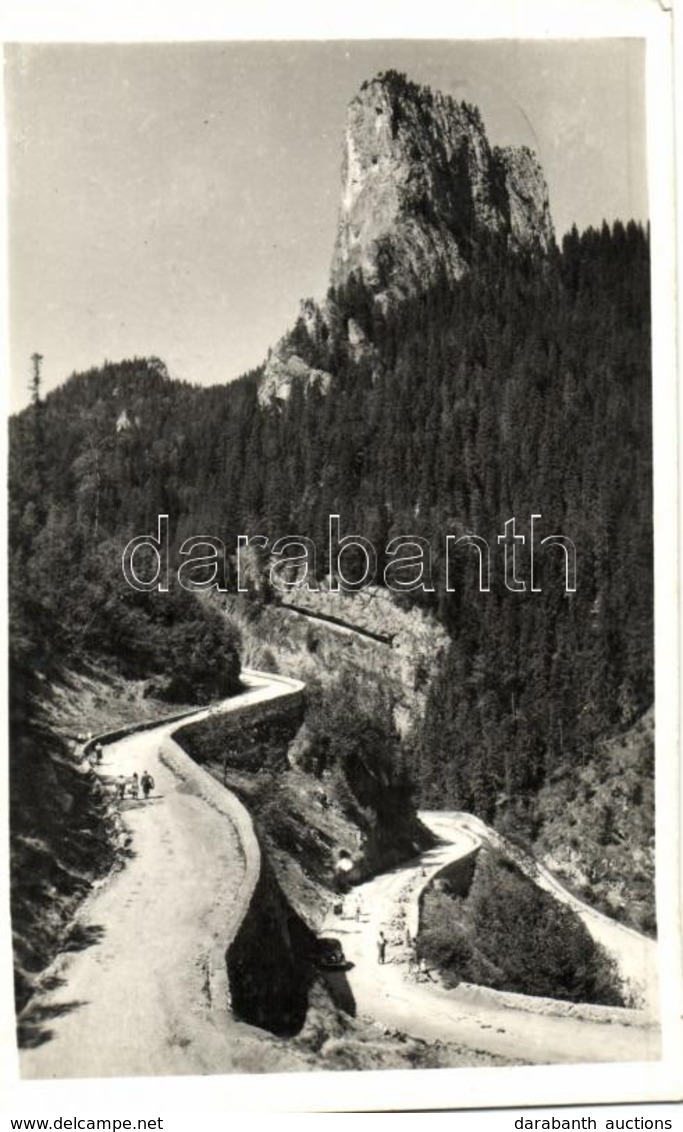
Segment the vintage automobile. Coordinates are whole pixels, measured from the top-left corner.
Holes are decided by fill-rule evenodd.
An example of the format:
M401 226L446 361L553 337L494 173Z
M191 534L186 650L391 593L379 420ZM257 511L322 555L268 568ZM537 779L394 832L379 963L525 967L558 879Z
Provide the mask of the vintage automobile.
M320 968L328 969L347 970L351 965L344 955L341 943L333 937L324 937L316 939L312 958L313 963Z

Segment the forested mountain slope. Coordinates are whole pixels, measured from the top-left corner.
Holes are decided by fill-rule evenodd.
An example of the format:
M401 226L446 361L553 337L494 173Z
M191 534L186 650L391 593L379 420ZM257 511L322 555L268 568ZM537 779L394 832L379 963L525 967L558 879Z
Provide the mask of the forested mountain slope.
M162 692L186 698L191 687L204 699L235 687L237 642L207 604L202 606L172 578L169 594L137 595L121 576L121 553L132 537L156 533L159 514L168 514L172 564L183 539L209 533L222 539L233 556L238 535L303 535L315 541L317 576L329 573L328 516L339 514L341 534L360 533L376 547L378 584L382 584L388 541L399 535L418 535L432 551L424 588L398 599L433 609L451 641L407 750L422 801L467 810L535 835L537 792L566 767L591 764L600 741L626 730L651 706L653 697L651 415L649 233L631 221L569 234L555 244L542 174L528 151L495 152L473 107L451 103L391 72L365 87L350 112L333 283L324 303L305 302L300 318L258 370L229 385L201 388L171 380L159 359L130 359L76 375L10 422L10 598L15 690L22 696L22 674L68 658L99 656L130 675L157 675ZM567 593L562 552L537 546L534 592L530 591L530 515L538 515L536 537L562 534L576 546L576 590ZM468 546L455 553L446 573L446 536L468 533L486 540L491 552L491 592L480 592L477 557ZM517 574L527 588L513 593L506 584L502 536L513 516L519 536ZM362 554L344 557L346 575L363 568ZM219 581L235 589L234 561ZM265 585L257 600L278 600Z
M316 540L319 573L327 573L328 515L341 514L341 532L361 532L377 548L379 580L386 561L383 551L391 537L408 532L429 540L433 556L432 591L411 596L434 607L454 640L441 681L434 687L422 745L421 777L428 802L443 794L490 817L496 794L534 791L557 760L581 755L598 737L630 724L652 701L651 472L648 283L648 238L640 228L619 226L567 237L561 251L542 257L488 246L471 272L459 283L436 285L385 313L358 279L332 295L340 329L318 342L299 325L291 336L300 353L334 373L328 393L294 383L288 400L259 409L255 375L234 386L203 390L173 384L153 363L133 361L73 378L42 405L43 453L51 474L41 497L45 523L32 529L33 491L21 469L13 476L13 547L23 597L46 603L58 588L60 605L70 593L106 617L113 593L125 621L139 600L121 577L120 550L133 535L156 531L157 514L169 513L173 543L204 531L220 536L233 552L239 533L304 534ZM539 535L563 532L577 547L577 592L566 594L562 555L549 549L537 555L536 580L543 592L511 593L505 585L502 548L495 541L512 515L528 540L530 514L541 514ZM448 593L445 574L445 537L476 532L492 546L491 593L481 593L472 549L454 556ZM378 361L350 358L344 328L353 317L364 328ZM30 446L33 408L13 422L13 451L19 459ZM172 594L156 597L162 611L186 596L176 583ZM529 581L528 541L519 555L521 577ZM119 432L115 425L124 409L133 424Z

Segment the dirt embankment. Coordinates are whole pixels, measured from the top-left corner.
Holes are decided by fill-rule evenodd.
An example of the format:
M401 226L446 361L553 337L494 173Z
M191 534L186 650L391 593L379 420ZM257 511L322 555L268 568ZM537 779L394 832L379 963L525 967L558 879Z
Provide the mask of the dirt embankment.
M174 703L156 698L153 694L153 680L130 680L101 666L94 665L86 671L64 671L62 679L48 688L42 702L45 718L55 733L72 743L74 750L91 735L112 731L118 728L152 722L200 709L200 705L193 703Z
M292 910L315 930L322 924L343 883L356 883L413 857L433 842L433 836L420 824L410 800L401 796L395 805L379 809L377 796L373 804L362 767L334 765L320 772L310 754L310 737L306 722L301 725L301 706L298 702L279 712L274 705L269 714L259 713L252 724L235 712L209 717L200 723L190 723L176 732L176 738L190 756L241 800L251 814L263 851ZM391 795L392 782L382 791L374 781L370 784L381 802ZM343 859L346 871L342 879L339 866Z

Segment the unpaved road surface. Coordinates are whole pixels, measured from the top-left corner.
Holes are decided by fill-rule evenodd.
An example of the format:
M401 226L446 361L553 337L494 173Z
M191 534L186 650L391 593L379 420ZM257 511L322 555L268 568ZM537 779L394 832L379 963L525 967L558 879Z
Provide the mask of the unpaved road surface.
M572 908L583 922L593 939L602 946L615 961L627 989L644 1010L656 1017L659 1000L657 945L655 941L592 908L566 889L556 877L539 863L521 859L521 866L532 864L535 882L561 902ZM436 835L448 842L467 835L477 844L487 844L515 856L515 847L509 845L501 835L471 814L460 812L431 812L420 815L422 819Z
M406 929L415 937L419 893L441 868L473 852L482 843L481 831L466 820L470 815L450 814L422 814L422 818L444 841L411 865L377 877L354 889L345 902L343 916L329 916L324 933L338 937L352 966L346 975L359 1015L372 1017L386 1026L429 1041L439 1039L534 1064L651 1060L660 1057L659 1029L646 1013L587 1006L583 1007L503 993L464 984L452 990L444 989L434 977L409 967L410 950L406 943ZM388 941L385 964L378 963L377 940L381 929ZM360 920L355 909L360 902Z
M20 1020L24 1046L20 1057L23 1078L144 1076L269 1071L310 1066L283 1063L283 1050L274 1048L262 1033L234 1021L230 1012L224 954L249 903L258 872L258 853L248 816L233 797L183 755L171 738L177 721L106 745L101 773L109 778L150 770L156 784L150 799L123 802L123 819L131 838L129 860L92 895L79 915L73 949L57 957ZM354 967L346 975L359 1014L419 1038L457 1043L523 1063L645 1060L659 1057L658 1029L637 1012L577 1008L514 996L465 985L450 991L408 969L405 927L415 936L419 893L432 876L450 862L473 852L490 833L468 814L421 815L443 840L417 862L378 877L355 890L343 918L333 916L325 930L339 937ZM281 680L251 673L246 679L250 691L224 703L223 711L287 695ZM604 917L603 933L637 953L642 937L628 938ZM389 941L386 965L377 963L376 938L383 928ZM357 897L363 910L359 919L354 915Z
M264 1048L257 1063L244 1028L233 1022L227 1004L227 978L223 956L251 896L256 877L250 875L238 821L212 803L212 789L238 803L211 779L204 788L192 769L187 777L179 777L165 763L186 759L170 738L178 722L131 736L104 747L103 776L151 772L156 786L148 801L127 799L122 804L122 818L131 835L130 859L91 896L78 917L77 950L62 953L51 967L19 1021L25 1047L20 1052L21 1073L24 1078L77 1077L213 1073L266 1067L269 1052ZM243 678L250 691L226 701L220 710L230 710L283 695L283 683L252 675Z

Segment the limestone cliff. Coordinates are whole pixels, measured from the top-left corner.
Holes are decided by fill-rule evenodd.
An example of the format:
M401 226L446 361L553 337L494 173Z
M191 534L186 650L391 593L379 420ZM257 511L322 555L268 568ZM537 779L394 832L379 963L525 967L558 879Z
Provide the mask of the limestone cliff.
M275 402L286 402L290 396L293 382L299 378L307 385L317 384L323 392L327 392L332 376L325 371L309 365L296 353L296 343L291 333L284 336L273 350L269 354L258 390L259 404L266 405ZM323 313L312 300L303 300L300 305L299 324L307 335L315 335L316 318L324 318Z
M348 109L342 173L342 197L331 273L333 285L341 285L351 272L362 269L365 281L378 290L405 292L430 279L438 266L456 280L467 270L473 243L484 233L503 233L513 245L535 244L546 250L554 240L547 188L539 163L528 148L491 149L477 108L417 85L393 71L365 84Z
M333 288L341 287L358 270L381 304L398 300L433 282L440 272L455 281L468 270L478 244L495 234L512 247L535 246L545 252L555 240L546 183L538 160L527 147L491 148L477 108L415 84L392 70L364 84L349 106L344 144L340 211L330 279ZM286 402L296 379L326 392L332 375L305 357L312 344L318 356L321 339L343 339L343 348L354 361L365 358L374 369L376 359L373 346L354 319L341 323L332 298L320 305L304 301L295 330L283 338L269 355L259 389L259 401L263 406Z

